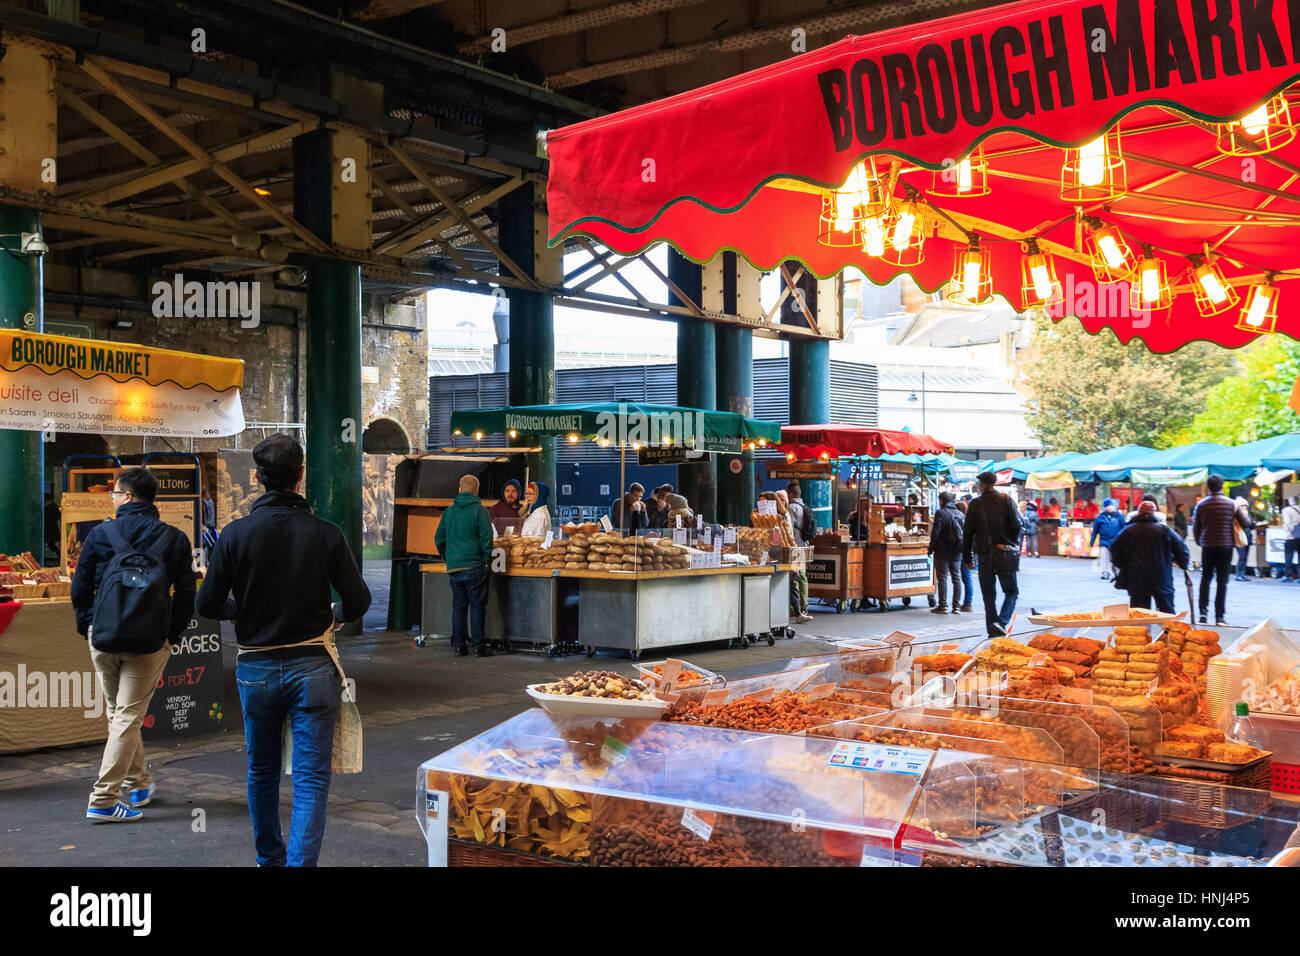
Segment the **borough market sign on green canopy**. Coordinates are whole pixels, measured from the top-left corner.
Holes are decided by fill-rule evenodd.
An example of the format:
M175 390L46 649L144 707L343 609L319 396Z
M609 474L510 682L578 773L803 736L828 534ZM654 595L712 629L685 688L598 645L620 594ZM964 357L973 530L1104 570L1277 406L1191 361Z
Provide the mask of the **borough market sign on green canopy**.
M481 439L486 434L505 434L512 438L519 434L552 435L594 440L605 446L627 446L676 445L707 451L740 453L745 445L757 446L780 442L781 424L747 418L737 413L651 404L610 402L602 403L520 406L454 412L451 419L452 433Z

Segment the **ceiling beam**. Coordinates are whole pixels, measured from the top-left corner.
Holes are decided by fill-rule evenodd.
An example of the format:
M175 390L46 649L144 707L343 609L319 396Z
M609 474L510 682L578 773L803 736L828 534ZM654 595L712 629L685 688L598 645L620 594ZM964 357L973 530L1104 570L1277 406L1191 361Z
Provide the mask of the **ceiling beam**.
M698 5L707 0L626 0L622 2L513 26L505 27L507 49L544 39L609 26L631 19ZM463 42L456 47L458 52L466 56L490 52L493 39L489 34Z
M356 19L364 22L390 19L404 15L413 11L443 2L443 0L371 0L363 7L355 12Z

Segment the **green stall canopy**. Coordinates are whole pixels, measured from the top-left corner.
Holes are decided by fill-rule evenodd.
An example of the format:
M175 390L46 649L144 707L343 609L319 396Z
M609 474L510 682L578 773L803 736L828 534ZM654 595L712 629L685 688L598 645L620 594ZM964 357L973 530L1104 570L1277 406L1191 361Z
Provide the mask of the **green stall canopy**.
M744 444L775 444L781 441L781 424L751 419L736 413L654 404L606 402L596 403L523 406L453 412L451 423L453 434L474 437L492 434L520 434L570 436L594 440L610 446L629 445L676 445L727 453L740 453Z

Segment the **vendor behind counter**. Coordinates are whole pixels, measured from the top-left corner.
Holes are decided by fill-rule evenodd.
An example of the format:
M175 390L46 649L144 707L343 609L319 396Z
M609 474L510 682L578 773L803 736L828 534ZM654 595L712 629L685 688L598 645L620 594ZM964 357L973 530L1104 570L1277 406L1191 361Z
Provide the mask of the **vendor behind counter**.
M521 512L522 487L517 479L510 479L503 485L501 498L487 510L496 535L504 535L507 527L511 527L514 534L519 533L524 521Z

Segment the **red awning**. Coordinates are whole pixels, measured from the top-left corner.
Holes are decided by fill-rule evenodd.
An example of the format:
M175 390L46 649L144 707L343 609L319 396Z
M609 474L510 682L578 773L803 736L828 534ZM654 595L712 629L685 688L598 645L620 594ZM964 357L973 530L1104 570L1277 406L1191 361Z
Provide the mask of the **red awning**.
M1028 237L1054 258L1059 286L1053 317L1076 315L1092 333L1109 326L1124 342L1135 336L1162 353L1201 338L1235 348L1258 334L1237 328L1241 305L1206 318L1195 307L1189 257L1212 252L1222 274L1241 296L1272 272L1280 290L1277 329L1300 339L1300 271L1300 136L1257 156L1226 155L1218 149L1218 124L1239 120L1300 78L1300 0L1254 3L1236 0L1028 0L837 43L698 90L549 133L548 203L553 241L577 230L624 254L666 240L696 262L733 248L761 270L795 258L823 279L851 264L880 284L905 271L930 292L948 282L972 232L991 255L992 289L1022 307L1022 265ZM840 185L866 156L884 173L896 158L900 165L889 182L896 202L910 193L925 200L927 234L920 263L894 265L856 245L835 248L818 242L823 189ZM1088 259L1089 217L1118 228L1137 256L1147 244L1163 262L1176 297L1164 311L1131 309L1128 283L1096 277ZM1091 142L1116 123L1126 185L1118 195L1093 201L1062 197L1063 149ZM989 166L988 194L941 198L938 171L979 146ZM1300 92L1290 112L1300 121Z
M926 435L864 426L827 424L829 425L788 425L782 427L782 442L777 448L788 455L793 453L797 460L820 460L824 454L829 458L856 456L878 457L886 455L934 455L954 452L953 446Z

